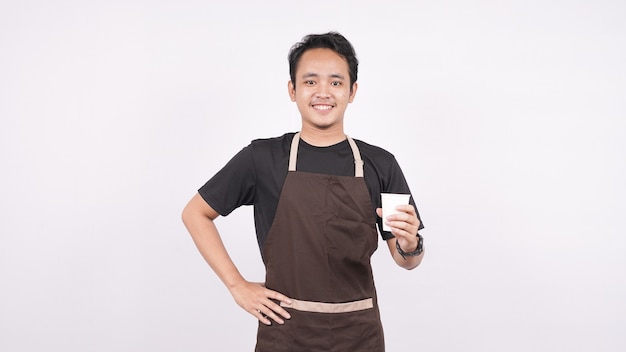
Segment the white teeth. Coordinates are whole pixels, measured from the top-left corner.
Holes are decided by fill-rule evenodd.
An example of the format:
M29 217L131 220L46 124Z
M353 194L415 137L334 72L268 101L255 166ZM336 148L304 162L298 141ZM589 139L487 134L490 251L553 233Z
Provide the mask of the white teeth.
M333 107L329 105L315 105L314 108L318 110L329 110Z

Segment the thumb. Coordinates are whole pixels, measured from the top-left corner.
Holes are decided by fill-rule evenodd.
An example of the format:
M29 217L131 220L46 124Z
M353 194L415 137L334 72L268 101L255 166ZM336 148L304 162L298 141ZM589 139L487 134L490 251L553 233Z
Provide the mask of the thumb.
M377 208L376 211L377 215L382 218L382 208Z

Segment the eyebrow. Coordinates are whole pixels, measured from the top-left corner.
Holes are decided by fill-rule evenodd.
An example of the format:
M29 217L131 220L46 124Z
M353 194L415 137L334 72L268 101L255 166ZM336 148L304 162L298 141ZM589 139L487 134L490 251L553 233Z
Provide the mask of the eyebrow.
M318 77L320 76L316 73L309 72L311 73L306 73L302 75L302 78L307 79L305 78ZM336 78L344 80L345 78L344 76L340 74L335 73L328 76L331 78Z

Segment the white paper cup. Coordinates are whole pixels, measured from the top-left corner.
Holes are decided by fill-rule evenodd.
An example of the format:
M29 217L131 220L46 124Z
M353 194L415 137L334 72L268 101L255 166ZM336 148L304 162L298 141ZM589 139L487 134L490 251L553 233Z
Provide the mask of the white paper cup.
M400 212L395 209L397 206L402 205L409 204L410 194L381 193L382 209L383 230L387 231L391 231L391 228L389 226L385 225L386 217L390 215L400 213Z

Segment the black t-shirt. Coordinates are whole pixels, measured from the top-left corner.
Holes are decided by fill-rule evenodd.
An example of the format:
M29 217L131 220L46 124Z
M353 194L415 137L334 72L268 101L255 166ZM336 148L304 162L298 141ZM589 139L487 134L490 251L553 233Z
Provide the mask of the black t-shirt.
M233 157L218 173L199 189L199 194L219 215L226 216L241 205L253 205L255 225L259 247L262 248L273 221L284 181L288 172L288 165L291 143L295 133L288 133L280 137L254 140ZM382 230L382 220L375 213L376 208L381 207L380 193L399 193L410 194L409 188L402 172L394 156L383 149L355 139L364 163L364 178L370 195L374 213L382 238L386 240L394 236L389 232ZM296 170L300 171L341 176L354 176L354 159L352 150L347 140L328 147L318 147L310 145L301 139L298 150ZM409 202L415 206L412 196Z

